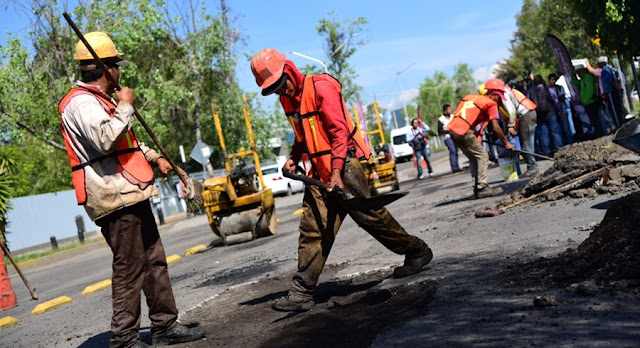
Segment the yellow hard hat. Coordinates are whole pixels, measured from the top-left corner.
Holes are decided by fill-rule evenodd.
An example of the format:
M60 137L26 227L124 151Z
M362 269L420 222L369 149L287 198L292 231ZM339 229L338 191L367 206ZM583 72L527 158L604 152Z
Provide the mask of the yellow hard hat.
M106 33L98 31L86 33L85 38L89 44L101 59L114 57L121 58L123 54L119 52L111 39ZM93 60L94 58L82 41L79 41L76 46L76 51L73 60Z
M480 85L477 88L478 93L481 95L486 95L487 91L486 87L485 89L485 85L484 83Z

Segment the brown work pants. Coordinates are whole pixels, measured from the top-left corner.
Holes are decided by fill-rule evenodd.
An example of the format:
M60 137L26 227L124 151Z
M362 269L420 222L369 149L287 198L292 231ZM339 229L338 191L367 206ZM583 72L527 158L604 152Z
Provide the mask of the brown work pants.
M470 130L465 135L461 136L451 132L451 137L455 143L466 156L468 158L470 166L470 170L472 177L474 190L481 190L488 185L487 170L488 172L489 157L487 153L480 143L474 132Z
M388 249L395 253L413 256L419 256L427 250L427 244L419 238L408 234L404 229L392 216L385 207L378 210L346 210L339 204L339 198L334 197L315 186L306 186L303 201L303 212L299 227L298 270L293 279L292 290L308 294L312 294L330 251L342 222L347 214L361 227ZM370 197L367 180L359 160L352 158L346 165L343 174L344 188L357 197Z
M139 338L139 329L141 318L141 289L144 293L149 310L152 337L156 337L165 333L176 325L177 310L168 273L165 253L160 238L155 220L148 199L132 206L126 207L112 213L96 221L113 253L112 270L112 292L113 312L111 324L112 337L110 341L110 347L121 347Z

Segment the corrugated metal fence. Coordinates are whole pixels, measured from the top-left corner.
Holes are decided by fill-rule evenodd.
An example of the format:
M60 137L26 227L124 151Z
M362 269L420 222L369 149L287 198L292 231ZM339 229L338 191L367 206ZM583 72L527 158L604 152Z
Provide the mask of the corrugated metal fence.
M77 204L74 190L14 198L10 200L11 208L7 215L8 225L6 230L10 232L6 236L10 248L15 251L21 249L49 243L52 236L59 240L65 238L77 236L76 216L82 216L86 232L99 231L99 227L92 222L86 213L84 207ZM161 207L164 218L184 213L186 205L183 200L179 199L176 186L178 180L175 176L170 180L166 182L162 179L156 179L156 185L159 190L159 197L151 197L153 213L157 216L157 209Z

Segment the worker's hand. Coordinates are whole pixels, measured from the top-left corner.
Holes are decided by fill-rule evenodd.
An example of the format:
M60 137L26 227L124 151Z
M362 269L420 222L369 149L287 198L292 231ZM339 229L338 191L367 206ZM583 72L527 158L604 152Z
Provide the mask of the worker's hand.
M344 189L344 185L342 181L341 174L341 170L339 169L333 169L331 178L330 187L327 191L330 192L332 191L334 187L338 187L342 189Z
M514 150L515 148L511 143L507 141L505 144L505 149L510 150Z
M168 178L168 173L173 169L169 162L163 157L161 157L157 160L157 164L159 169L164 177L165 182ZM177 167L178 171L180 172L176 173L181 177L187 177L187 176L186 172L179 167Z
M517 135L517 131L513 128L509 128L508 131L509 134L513 136L516 136Z
M130 104L133 105L135 100L135 96L133 92L130 88L126 87L122 87L122 89L118 91L115 91L115 93L117 100L121 102L125 102Z
M285 163L282 169L291 173L295 173L296 168L296 164L295 163L290 157Z

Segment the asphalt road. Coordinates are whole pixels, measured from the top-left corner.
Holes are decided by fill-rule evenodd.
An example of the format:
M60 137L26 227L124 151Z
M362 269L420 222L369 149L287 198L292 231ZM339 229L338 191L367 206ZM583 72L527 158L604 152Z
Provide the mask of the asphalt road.
M590 232L574 228L602 220L605 210L595 207L616 197L604 196L591 200L576 200L566 204L546 204L511 211L503 216L487 219L473 219L473 212L496 199L472 200L469 171L451 174L445 151L433 155L435 177L416 180L416 172L411 162L397 165L402 190L409 190L410 194L389 206L389 210L410 233L418 235L430 244L436 256L432 265L441 274L454 268L456 258L472 258L478 255L490 254L502 257L515 253L532 257L550 255L582 241ZM17 324L0 330L0 347L53 347L102 346L108 341L111 312L111 293L109 289L82 296L85 286L110 278L111 251L103 241L44 258L25 267L25 274L41 298L33 302L17 274L10 272L19 306L0 313L0 317L11 316L19 319ZM275 274L291 273L295 268L299 217L292 214L301 207L302 193L275 199L278 219L278 235L229 247L216 247L181 259L168 265L181 317L231 290ZM327 263L347 266L323 274L320 281L346 274L400 265L403 257L389 252L347 218L343 226ZM209 244L214 238L204 215L169 223L161 228L161 235L167 254L183 255L187 249L199 244ZM42 314L30 315L35 305L60 296L70 296L73 302ZM489 173L490 183L512 191L522 186L526 182L506 183L502 180L499 168L493 167ZM149 319L144 315L141 327L148 332ZM550 166L551 162L540 162L543 168ZM466 167L466 158L461 156L461 163Z

